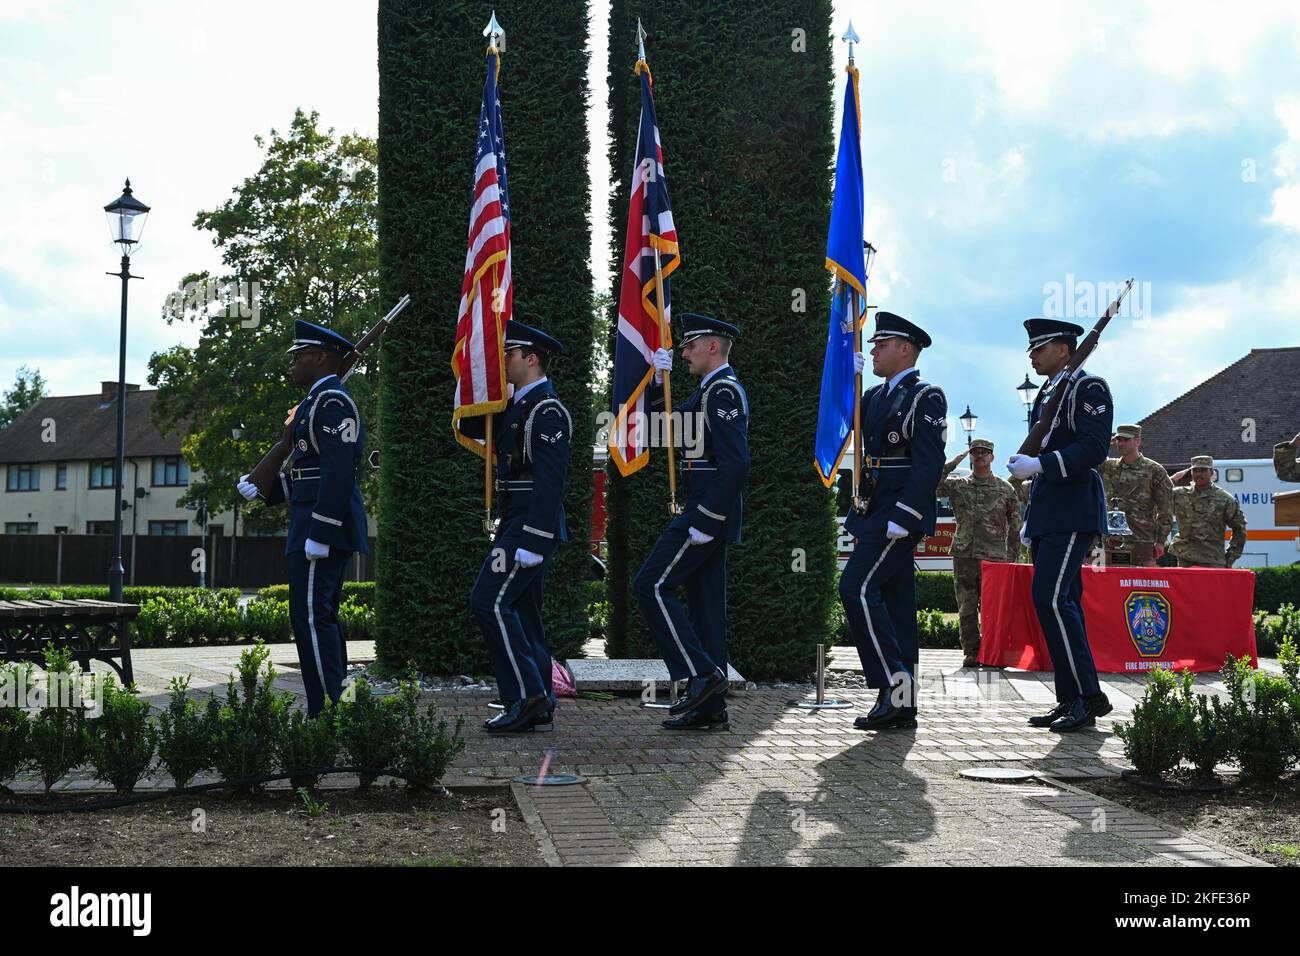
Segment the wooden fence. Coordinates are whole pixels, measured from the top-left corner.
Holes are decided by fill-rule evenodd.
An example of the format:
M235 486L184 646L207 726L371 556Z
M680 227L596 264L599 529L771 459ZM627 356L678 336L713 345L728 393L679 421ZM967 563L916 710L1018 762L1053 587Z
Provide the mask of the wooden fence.
M200 536L123 536L124 581L128 585L197 586L202 565L207 587L255 588L288 581L283 537L230 537L218 535L208 536L206 549ZM40 534L0 534L0 584L107 584L113 553L113 535ZM370 539L371 555L356 555L348 568L348 580L375 580L375 538Z

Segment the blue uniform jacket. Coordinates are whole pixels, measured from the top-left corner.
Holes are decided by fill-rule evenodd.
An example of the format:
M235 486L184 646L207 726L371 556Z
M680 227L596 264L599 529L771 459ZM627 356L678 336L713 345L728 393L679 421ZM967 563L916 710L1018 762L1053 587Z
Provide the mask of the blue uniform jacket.
M941 389L922 381L915 370L902 378L890 393L887 381L870 389L863 397L863 477L870 475L877 480L865 515L851 509L844 526L855 537L884 530L891 521L913 533L934 534L937 511L937 489L943 467L947 425L946 397Z
M521 534L525 549L546 556L554 552L560 543L568 540L564 499L568 472L572 425L569 412L560 402L549 379L531 387L519 400L512 399L505 411L493 416L496 482L503 517L501 531ZM483 416L461 420L460 431L469 437L483 438Z
M683 402L673 406L684 423L688 416L697 415L695 429L703 428L701 455L694 458L679 457L682 478L688 489L683 512L673 523L674 527L691 527L714 537L722 536L730 543L740 543L743 524L743 493L750 467L748 440L748 402L744 388L730 365L723 365ZM652 389L651 408L663 409L662 390ZM674 439L680 440L679 428L674 430Z
M1057 385L1067 390L1039 456L1043 469L1033 480L1025 523L1025 536L1031 538L1054 532L1082 532L1103 533L1106 528L1106 502L1103 483L1097 468L1106 458L1112 433L1113 403L1106 381L1079 368L1069 379ZM1051 393L1046 384L1038 393L1030 415L1036 424Z
M291 506L290 522L285 554L303 551L308 538L337 550L368 553L367 521L357 476L364 449L364 429L356 404L338 376L332 374L315 383L307 396L295 410L293 427L294 451L290 472L282 472L266 503L273 505L288 500Z

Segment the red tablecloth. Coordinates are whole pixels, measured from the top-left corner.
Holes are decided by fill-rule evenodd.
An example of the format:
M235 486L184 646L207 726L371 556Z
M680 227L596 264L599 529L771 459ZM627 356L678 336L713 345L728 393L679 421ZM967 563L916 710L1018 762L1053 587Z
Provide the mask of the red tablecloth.
M1083 567L1083 612L1091 648L1099 672L1134 673L1161 667L1178 670L1219 671L1226 655L1248 656L1257 667L1253 614L1254 573L1245 569ZM981 663L1031 670L1054 669L1032 601L1032 567L1026 564L982 563Z

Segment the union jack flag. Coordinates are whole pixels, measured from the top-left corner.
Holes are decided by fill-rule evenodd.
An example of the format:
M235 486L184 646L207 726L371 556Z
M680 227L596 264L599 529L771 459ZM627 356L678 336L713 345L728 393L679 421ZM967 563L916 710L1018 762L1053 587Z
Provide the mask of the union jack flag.
M672 349L671 334L661 334L660 312L655 275L655 250L659 252L663 281L663 333L667 333L671 317L670 276L680 263L677 237L665 181L663 155L655 113L650 70L644 60L637 61L636 70L641 79L642 110L633 172L618 311L618 326L612 387L612 410L616 417L609 438L609 454L624 478L642 468L649 460L645 389L653 379L652 354L660 347Z
M503 340L504 330L512 312L510 221L503 126L497 83L500 65L496 47L488 48L480 117L469 222L468 245L452 363L456 380L453 419L457 440L481 456L488 454L482 442L462 431L460 420L502 411L507 403Z

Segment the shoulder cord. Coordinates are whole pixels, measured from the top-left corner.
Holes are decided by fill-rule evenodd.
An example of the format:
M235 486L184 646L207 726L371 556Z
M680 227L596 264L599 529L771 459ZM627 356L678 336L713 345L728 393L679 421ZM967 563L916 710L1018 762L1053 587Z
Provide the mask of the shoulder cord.
M322 398L327 395L333 395L342 396L350 405L359 425L361 420L356 405L349 393L336 389L326 389L318 393L312 404L308 419L309 437L317 454L321 452L314 430L314 416Z
M573 431L571 416L567 409L559 399L554 397L547 397L538 402L536 406L530 411L524 427L523 456L525 460L535 460L532 454L532 444L531 440L534 418L543 407L549 404L553 404L559 408L564 415L570 435Z

